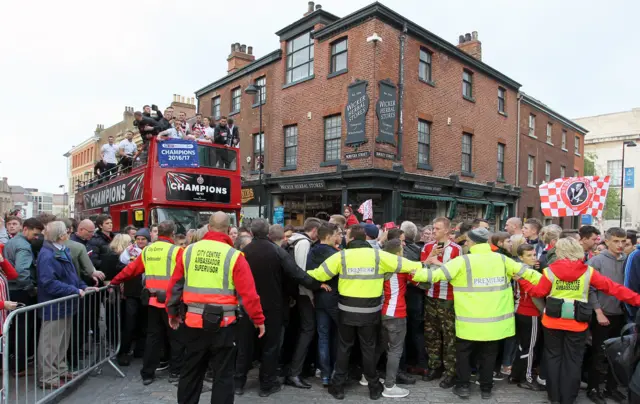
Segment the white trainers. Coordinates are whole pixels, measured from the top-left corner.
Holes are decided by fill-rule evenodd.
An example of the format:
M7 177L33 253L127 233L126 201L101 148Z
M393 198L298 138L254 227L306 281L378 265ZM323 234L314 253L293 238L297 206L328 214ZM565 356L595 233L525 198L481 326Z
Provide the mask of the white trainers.
M366 387L367 385L368 387L368 382L366 378L363 374L359 382L359 384ZM380 378L379 381L382 383L384 383L384 379Z
M401 388L396 385L395 385L391 388L387 388L386 385L382 393L382 396L388 398L402 398L408 396L410 392L406 389Z
M538 375L536 380L537 382L537 383L543 386L546 386L546 381L545 379L541 379Z

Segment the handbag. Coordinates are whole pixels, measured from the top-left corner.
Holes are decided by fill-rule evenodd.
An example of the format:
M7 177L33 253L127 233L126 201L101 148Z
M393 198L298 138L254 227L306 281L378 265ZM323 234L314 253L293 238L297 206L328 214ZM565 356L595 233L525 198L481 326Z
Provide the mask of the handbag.
M636 349L637 338L638 336L635 323L630 323L622 328L620 337L610 338L603 343L603 349L610 365L614 376L618 384L624 388L628 387L629 383L634 372L636 364L640 358ZM633 332L625 336L631 330Z

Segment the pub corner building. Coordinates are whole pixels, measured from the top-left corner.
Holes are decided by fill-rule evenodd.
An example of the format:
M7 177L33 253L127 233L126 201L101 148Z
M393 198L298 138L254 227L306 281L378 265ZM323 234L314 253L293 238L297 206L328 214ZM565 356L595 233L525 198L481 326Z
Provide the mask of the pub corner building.
M430 224L437 216L446 216L455 221L485 218L497 229L502 229L507 218L516 215L518 199L523 191L518 185L518 129L520 84L484 63L477 33L461 35L457 45L453 45L379 3L374 3L343 18L338 17L309 2L309 7L302 18L278 31L279 48L256 60L252 47L234 43L228 58L228 75L196 91L199 112L217 119L221 116L232 117L241 131L242 214L245 218L268 217L272 223L302 225L306 218L342 212L347 204L355 210L366 200L373 200L374 223L409 220L419 225Z

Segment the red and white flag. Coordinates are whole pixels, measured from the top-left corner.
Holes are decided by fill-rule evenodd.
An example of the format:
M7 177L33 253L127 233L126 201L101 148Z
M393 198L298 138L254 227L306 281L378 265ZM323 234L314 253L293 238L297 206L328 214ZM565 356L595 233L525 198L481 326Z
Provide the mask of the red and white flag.
M363 202L359 208L358 207L358 212L362 214L363 216L363 221L365 221L373 218L372 199L370 199Z
M560 178L540 185L539 190L541 201L541 209L544 215L550 217L576 216L586 214L595 217L601 217L602 215L610 181L610 176L589 176L587 177L580 177Z

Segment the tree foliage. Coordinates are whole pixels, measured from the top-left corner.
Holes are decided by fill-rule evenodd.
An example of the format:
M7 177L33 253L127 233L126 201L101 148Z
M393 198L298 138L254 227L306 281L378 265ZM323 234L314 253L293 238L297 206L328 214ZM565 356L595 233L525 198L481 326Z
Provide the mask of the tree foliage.
M620 202L621 204L620 196L620 192L619 188L609 187L605 203L603 216L605 220L612 220L620 218Z
M583 171L585 176L592 176L597 175L596 172L596 164L597 156L593 153L588 153L585 155L584 162L584 167Z

